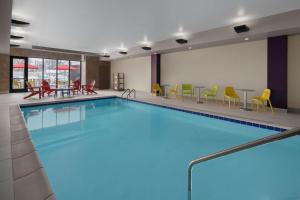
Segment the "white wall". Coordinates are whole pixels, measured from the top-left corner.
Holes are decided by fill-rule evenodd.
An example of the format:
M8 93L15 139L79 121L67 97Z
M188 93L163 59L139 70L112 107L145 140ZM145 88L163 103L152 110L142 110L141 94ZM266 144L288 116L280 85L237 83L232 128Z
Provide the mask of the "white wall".
M295 35L297 36L290 36L288 39L288 107L291 108L295 108L300 109L300 35Z
M162 55L161 62L161 77L162 83L168 84L183 83L190 83L195 85L199 85L207 87L211 87L214 83L220 86L219 98L223 98L223 91L224 87L230 85L236 88L247 88L256 90L256 92L250 93L249 98L254 95L260 95L262 91L267 85L267 40L260 40L262 41L246 42L237 44L214 47L166 54ZM242 97L242 93L238 94Z
M148 56L147 57L143 57L135 58L120 60L112 61L111 64L111 78L113 73L120 72L124 72L125 74L125 88L137 89L135 90L140 91L150 92L151 90L151 58L152 57ZM112 86L112 79L111 81L111 88Z

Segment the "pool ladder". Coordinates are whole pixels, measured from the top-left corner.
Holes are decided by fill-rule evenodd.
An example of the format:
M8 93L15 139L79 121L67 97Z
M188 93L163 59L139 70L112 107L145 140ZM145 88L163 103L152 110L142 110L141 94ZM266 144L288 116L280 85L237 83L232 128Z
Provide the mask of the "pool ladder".
M214 153L196 159L191 161L188 168L188 200L192 200L192 170L195 165L211 160L231 154L248 149L249 149L262 145L284 139L298 135L300 136L300 127L293 129L269 136L250 142L237 146L230 148Z
M134 94L134 98L136 98L136 90L135 89L129 90L131 89L124 89L126 90L122 93L121 97L124 98L124 96L128 91L127 98L128 99L131 95L133 92Z

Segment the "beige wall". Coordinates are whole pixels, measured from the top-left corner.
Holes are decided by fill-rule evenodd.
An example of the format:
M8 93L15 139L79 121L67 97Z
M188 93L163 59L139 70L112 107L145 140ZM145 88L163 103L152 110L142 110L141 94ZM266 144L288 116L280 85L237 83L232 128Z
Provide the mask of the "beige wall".
M162 55L161 62L161 79L162 83L173 84L189 83L206 87L210 87L214 84L218 84L221 88L219 94L219 98L223 98L223 90L225 86L231 85L237 88L248 88L256 90L256 92L250 93L249 96L260 95L262 90L267 86L267 40L260 40L262 41L246 42L237 44L213 47L209 48L166 54ZM242 93L238 94L242 97Z
M137 89L135 90L140 91L150 92L151 88L151 58L152 57L148 56L147 57L143 57L135 58L120 60L112 61L111 64L111 78L113 73L120 72L124 72L125 74L125 88ZM112 86L112 79L111 81L111 88Z
M288 39L288 107L291 108L295 108L300 109L300 35L296 35L298 36L290 36Z

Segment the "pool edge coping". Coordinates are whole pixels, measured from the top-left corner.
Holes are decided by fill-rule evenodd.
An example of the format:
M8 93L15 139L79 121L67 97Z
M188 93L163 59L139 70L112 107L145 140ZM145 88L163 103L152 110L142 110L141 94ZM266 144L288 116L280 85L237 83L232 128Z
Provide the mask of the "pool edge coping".
M175 105L159 104L154 102L150 102L141 100L133 99L128 99L128 100L140 103L156 106L168 109L180 111L193 114L210 118L218 119L220 120L232 122L245 125L252 126L260 128L282 132L293 128L294 127L289 127L268 123L261 121L257 120L257 121L245 118L228 115L212 112L200 111L196 111L190 108ZM116 97L119 98L121 97Z
M160 107L189 113L206 117L222 120L256 127L271 130L280 131L280 132L294 128L277 124L271 124L273 123L266 122L259 120L255 120L226 114L222 114L214 112L210 112L201 110L196 110L192 108L185 107L176 105L164 104L138 99L131 99L133 98L126 99L116 95L109 95L109 96L82 98L84 99L61 99L56 101L46 102L27 103L19 104L20 108L40 106L47 105L61 104L65 103L76 102L88 101L104 99L118 98L120 99L132 101Z

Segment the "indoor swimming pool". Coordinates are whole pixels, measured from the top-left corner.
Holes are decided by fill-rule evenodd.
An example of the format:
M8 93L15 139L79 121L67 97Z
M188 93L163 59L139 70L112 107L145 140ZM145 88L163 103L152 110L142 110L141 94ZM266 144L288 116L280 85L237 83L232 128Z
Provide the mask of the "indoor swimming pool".
M33 141L58 200L91 200L95 199L116 200L187 200L188 165L191 160L217 151L277 133L277 130L271 130L234 122L211 118L190 113L137 102L124 100L119 98L109 98L96 100L28 107L23 107L22 110ZM296 136L285 140L276 142L203 163L194 167L193 172L193 199L218 200L222 199L233 200L300 200L300 137Z

